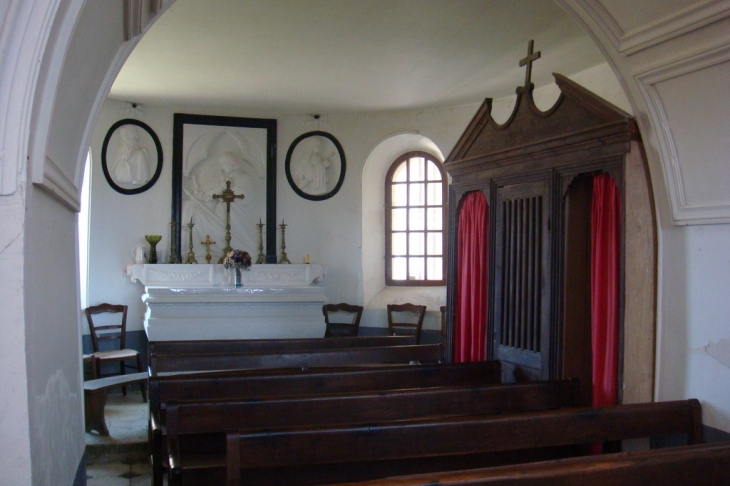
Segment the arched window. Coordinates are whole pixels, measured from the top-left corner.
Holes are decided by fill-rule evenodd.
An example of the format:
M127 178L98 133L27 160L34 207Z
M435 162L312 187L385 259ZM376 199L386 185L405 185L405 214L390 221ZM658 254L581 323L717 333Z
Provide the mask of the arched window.
M423 152L409 152L396 159L387 173L385 183L385 273L386 285L395 286L445 286L445 242L447 186L445 172L440 162L433 155Z

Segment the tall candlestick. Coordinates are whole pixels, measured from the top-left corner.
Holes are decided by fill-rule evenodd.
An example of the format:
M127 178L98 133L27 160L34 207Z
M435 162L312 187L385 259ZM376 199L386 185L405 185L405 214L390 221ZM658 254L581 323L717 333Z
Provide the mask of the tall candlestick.
M258 264L266 264L266 258L263 252L263 244L262 229L264 225L261 221L260 217L260 222L256 225L258 229L259 245L259 251L258 256L256 262Z
M285 250L286 246L285 241L285 229L287 225L285 223L283 218L282 220L282 224L280 225L282 236L281 249L281 253L280 258L278 262L280 264L285 264L283 263L292 264L287 257Z

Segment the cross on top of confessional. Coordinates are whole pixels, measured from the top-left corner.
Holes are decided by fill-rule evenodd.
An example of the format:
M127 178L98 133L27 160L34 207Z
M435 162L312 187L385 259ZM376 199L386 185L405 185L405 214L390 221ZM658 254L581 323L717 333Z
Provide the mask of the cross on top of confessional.
M534 44L534 40L530 40L528 44L528 52L526 57L519 61L519 67L527 66L525 78L525 83L524 87L527 89L531 84L532 67L532 63L541 57L541 50L533 54Z

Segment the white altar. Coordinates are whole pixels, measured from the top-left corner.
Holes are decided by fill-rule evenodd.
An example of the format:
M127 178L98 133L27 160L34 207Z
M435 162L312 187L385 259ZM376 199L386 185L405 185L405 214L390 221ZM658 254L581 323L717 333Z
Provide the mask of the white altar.
M325 276L325 269L319 264L252 265L251 269L243 272L243 286L237 288L232 285L232 272L217 264L136 264L127 266L127 274L133 282L140 282L146 287L142 299L146 306L144 326L149 341L174 340L299 338L324 337L325 326L322 308L326 300L324 288L314 285Z

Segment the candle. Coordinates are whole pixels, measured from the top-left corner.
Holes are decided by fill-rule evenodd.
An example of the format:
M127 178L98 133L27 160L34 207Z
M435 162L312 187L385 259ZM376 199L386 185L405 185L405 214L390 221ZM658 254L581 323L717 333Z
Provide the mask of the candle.
M307 254L305 256L305 264L309 264L310 262L310 256L311 255Z

